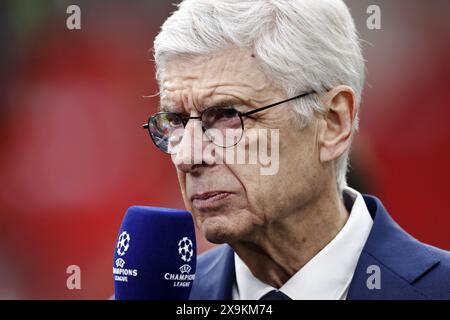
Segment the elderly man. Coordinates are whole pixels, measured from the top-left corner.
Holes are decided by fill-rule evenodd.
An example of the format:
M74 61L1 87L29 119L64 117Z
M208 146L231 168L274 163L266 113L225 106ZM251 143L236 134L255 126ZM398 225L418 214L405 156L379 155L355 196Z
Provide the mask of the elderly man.
M346 185L347 162L352 139L358 127L358 113L364 81L364 62L354 23L346 5L340 0L185 0L164 24L154 43L155 59L161 97L161 111L151 117L147 125L153 141L161 151L170 154L176 167L182 195L187 209L192 212L197 226L208 240L221 245L199 257L196 278L191 294L193 299L450 299L450 253L418 242L400 228L390 217L379 200L371 196L364 196ZM277 133L269 137L271 161L277 163L275 172L263 175L261 157L255 163L239 162L231 151L248 151L243 160L250 158L253 145L262 148L258 141L265 135L250 135L263 130Z

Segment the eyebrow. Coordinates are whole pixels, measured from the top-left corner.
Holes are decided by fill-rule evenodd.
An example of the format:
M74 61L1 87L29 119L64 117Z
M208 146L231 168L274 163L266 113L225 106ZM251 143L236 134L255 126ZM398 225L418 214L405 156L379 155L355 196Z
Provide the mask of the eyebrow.
M243 101L238 98L234 97L223 97L209 103L200 106L200 112L201 112L209 108L215 107L216 108L223 108L235 105L246 105ZM159 109L163 112L170 112L182 114L184 111L184 109L174 105L161 105Z
M245 103L241 100L240 99L235 97L231 97L227 96L216 100L202 106L201 109L204 110L213 107L222 108L234 105L240 104L245 105Z
M166 112L181 113L178 111L183 111L181 110L183 109L177 106L169 105L160 105L160 111L162 112Z

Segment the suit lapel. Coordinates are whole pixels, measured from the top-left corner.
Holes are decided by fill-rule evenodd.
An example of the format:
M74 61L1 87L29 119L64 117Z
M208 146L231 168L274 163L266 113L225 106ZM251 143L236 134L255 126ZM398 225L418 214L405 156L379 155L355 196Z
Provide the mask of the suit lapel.
M232 289L235 282L234 256L234 252L230 246L226 245L223 245L216 249L221 251L218 253L210 263L207 269L196 275L193 289L191 293L190 299L197 300L232 300Z
M439 261L427 247L419 242L404 231L394 222L378 199L371 196L363 196L374 222L371 232L360 257L346 299L424 299L429 298L414 288L413 283L426 272L437 265ZM370 288L370 279L375 273L379 273L381 288Z

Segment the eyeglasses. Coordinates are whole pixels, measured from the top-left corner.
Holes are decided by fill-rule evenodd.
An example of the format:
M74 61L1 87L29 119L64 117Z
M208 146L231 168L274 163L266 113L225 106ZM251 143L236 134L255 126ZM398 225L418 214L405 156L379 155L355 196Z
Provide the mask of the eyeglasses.
M151 116L147 123L143 124L143 128L148 129L149 134L155 146L163 152L169 154L174 154L178 152L178 147L184 134L184 130L189 120L194 119L200 120L202 124L202 131L211 142L220 147L226 148L234 146L241 140L244 132L244 123L243 118L247 117L256 113L296 99L302 98L316 92L308 92L285 100L246 112L240 112L232 107L211 107L205 110L197 117L184 117L179 114L171 112L159 112Z

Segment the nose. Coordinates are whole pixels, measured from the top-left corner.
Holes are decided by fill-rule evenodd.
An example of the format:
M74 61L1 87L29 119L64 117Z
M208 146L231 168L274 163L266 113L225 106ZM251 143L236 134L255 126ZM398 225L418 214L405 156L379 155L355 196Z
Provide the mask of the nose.
M203 133L201 121L198 119L190 119L186 124L182 138L177 148L177 152L172 155L172 160L175 166L181 171L185 173L191 172L200 166L210 165L214 163L213 154L208 154L208 152L204 152L206 147L209 142L208 138Z

